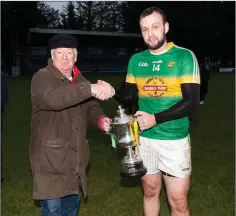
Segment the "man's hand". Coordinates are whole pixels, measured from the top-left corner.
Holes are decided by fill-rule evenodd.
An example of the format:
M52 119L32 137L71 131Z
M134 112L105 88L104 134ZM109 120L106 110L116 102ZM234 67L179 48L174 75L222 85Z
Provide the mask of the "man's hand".
M91 84L91 88L92 96L93 96L100 100L107 100L112 97L114 96L115 92L114 88L108 83L104 82L106 81L101 81L99 80L97 84Z
M105 132L106 131L110 131L112 128L111 127L111 123L110 125L111 121L108 117L106 117L102 119L101 124L103 125L101 125Z
M138 111L133 115L137 117L137 121L141 130L145 130L150 128L154 126L155 124L156 126L156 122L154 114L150 114L142 111Z
M104 86L107 90L108 91L112 93L112 96L116 95L115 94L115 89L108 83L102 80L98 80L97 83L99 85L100 85Z

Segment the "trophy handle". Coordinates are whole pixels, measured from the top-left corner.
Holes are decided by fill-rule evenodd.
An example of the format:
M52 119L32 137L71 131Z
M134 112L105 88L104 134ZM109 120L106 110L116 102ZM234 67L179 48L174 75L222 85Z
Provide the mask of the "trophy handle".
M137 117L136 116L132 116L134 120L134 122L137 122ZM141 134L143 131L144 130L141 130L137 133Z
M139 143L139 133L138 124L136 118L135 118L133 122L134 133L135 141L136 144Z
M139 129L138 125L137 120L138 119L134 118L133 124L134 132L135 140L136 148L139 155L140 150L139 152L139 136L140 132L139 134Z

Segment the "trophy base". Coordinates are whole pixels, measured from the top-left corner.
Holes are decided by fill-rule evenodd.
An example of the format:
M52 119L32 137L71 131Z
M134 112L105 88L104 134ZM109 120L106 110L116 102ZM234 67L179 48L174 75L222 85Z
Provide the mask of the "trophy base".
M120 168L120 176L123 177L137 177L137 176L141 177L145 175L147 171L146 167L143 166L143 162L141 160L141 162L133 164L125 164L121 163Z
M139 177L137 176L141 177L145 175L147 171L145 168L144 170L140 171L137 173L126 173L120 172L120 176L123 177Z

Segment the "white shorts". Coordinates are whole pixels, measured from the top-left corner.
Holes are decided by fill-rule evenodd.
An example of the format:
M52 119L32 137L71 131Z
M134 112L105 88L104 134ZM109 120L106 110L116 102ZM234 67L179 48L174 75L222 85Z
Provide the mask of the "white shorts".
M161 171L167 174L177 177L182 178L187 177L191 175L191 149L189 135L185 138L177 140L158 140L142 137L140 135L140 155L143 160L144 165L147 169L147 174L155 174Z

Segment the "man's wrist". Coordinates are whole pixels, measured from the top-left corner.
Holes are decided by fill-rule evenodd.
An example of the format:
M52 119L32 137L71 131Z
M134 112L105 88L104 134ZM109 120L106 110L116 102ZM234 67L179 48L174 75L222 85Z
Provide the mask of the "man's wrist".
M156 114L154 114L152 115L155 122L155 125L157 125L158 121L156 117Z
M98 121L98 128L103 131L104 131L103 123L102 122L104 118L108 118L105 116L100 116L99 120Z

